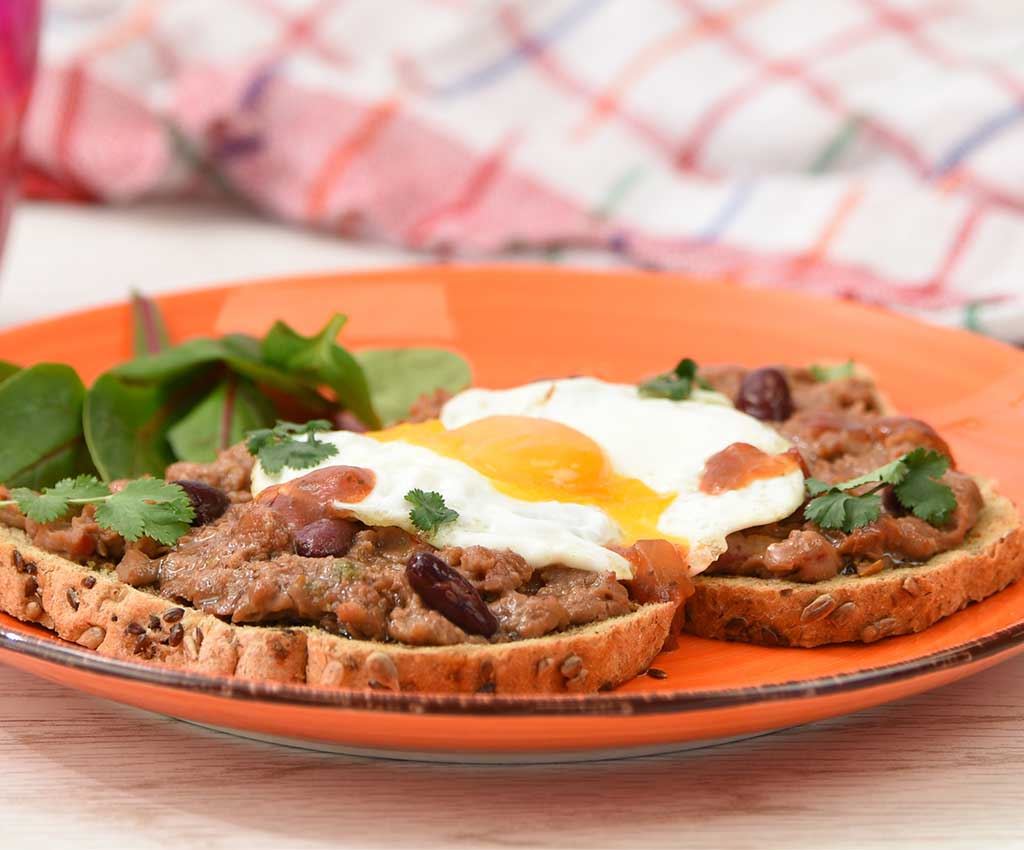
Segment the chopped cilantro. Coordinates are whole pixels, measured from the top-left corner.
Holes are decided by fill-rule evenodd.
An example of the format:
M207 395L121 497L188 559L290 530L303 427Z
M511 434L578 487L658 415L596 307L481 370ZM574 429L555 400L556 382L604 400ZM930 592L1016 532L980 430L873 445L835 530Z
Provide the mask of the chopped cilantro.
M854 375L855 366L854 361L851 359L844 363L828 365L829 364L812 364L809 368L812 377L819 382L828 382L848 378Z
M812 477L806 481L807 495L812 497L804 509L805 518L823 528L839 529L850 532L877 519L881 512L881 499L878 492L886 486L892 486L896 498L902 506L918 517L934 525L945 524L956 506L956 499L951 488L938 480L949 467L949 459L936 451L918 448L866 474L837 484L828 484ZM856 494L849 491L873 485L864 492Z
M92 503L97 505L95 519L100 526L133 541L145 536L169 546L187 532L194 517L194 510L188 496L180 486L157 479L144 478L129 482L114 494L107 486L91 475L81 475L75 478L64 479L38 493L21 487L11 492L12 499L0 502L0 505L16 505L28 518L40 523L53 522L66 516L74 507Z
M331 423L325 420L314 420L303 424L280 421L271 429L260 429L249 433L246 444L250 453L257 457L266 472L276 474L286 467L299 470L310 468L337 454L338 448L332 444L316 440L316 433L331 430ZM304 440L297 439L304 436Z
M639 385L638 392L642 397L665 398L676 401L684 400L690 397L695 384L703 388L708 388L708 384L697 376L697 363L689 358L685 358L678 363L673 371L659 375Z
M434 491L425 492L419 489L412 489L406 495L404 500L414 506L409 515L412 523L419 530L428 533L435 533L441 525L455 521L459 515L456 511L447 507L441 494Z

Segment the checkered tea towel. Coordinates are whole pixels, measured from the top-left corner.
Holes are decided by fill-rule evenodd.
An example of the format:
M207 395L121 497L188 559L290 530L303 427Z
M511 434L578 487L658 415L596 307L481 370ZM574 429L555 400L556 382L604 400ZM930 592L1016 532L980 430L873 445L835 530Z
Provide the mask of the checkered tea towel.
M534 250L553 260L573 248L601 249L612 261L854 298L1024 341L1024 5L1018 0L226 0L52 0L46 10L41 69L24 141L37 188L113 202L218 189L279 218L355 237L470 258Z

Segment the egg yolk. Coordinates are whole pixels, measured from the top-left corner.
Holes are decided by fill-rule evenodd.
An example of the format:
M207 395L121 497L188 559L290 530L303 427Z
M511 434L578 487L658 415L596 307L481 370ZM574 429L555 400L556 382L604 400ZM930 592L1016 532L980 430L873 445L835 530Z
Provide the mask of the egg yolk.
M600 508L618 524L627 544L642 539L666 539L666 534L657 530L658 519L677 494L659 494L639 480L616 474L602 447L583 433L556 421L524 416L491 416L448 431L438 420L401 425L366 435L381 441L400 441L427 448L441 455L461 461L489 479L495 488L506 495L524 501L558 501L592 505Z

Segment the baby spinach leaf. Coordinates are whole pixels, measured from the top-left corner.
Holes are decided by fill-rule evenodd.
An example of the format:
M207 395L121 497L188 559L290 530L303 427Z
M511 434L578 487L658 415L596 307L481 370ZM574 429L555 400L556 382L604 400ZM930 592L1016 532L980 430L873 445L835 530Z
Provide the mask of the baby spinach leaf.
M145 355L111 369L110 374L134 383L145 382L161 382L174 380L194 370L198 367L212 364L224 359L225 351L221 341L203 338L188 341L156 354Z
M178 459L199 462L214 461L218 452L240 441L250 431L272 425L275 420L275 413L272 405L257 389L251 381L231 375L220 383L201 401L167 432L169 443Z
M0 361L0 383L20 371L20 367L12 363L5 361Z
M380 427L380 420L373 406L366 377L358 361L335 341L346 320L345 315L335 314L320 333L310 337L304 337L281 321L276 322L263 340L262 353L265 362L303 379L311 385L324 384L333 391L338 402L350 410L367 426L373 428Z
M154 354L170 348L170 339L161 312L154 301L137 291L132 293L131 300L131 307L133 319L133 348L137 355Z
M167 466L176 459L167 436L168 432L211 387L211 373L194 370L174 380L157 383L132 383L111 372L101 375L86 396L83 419L86 440L94 462L103 480L134 478L146 475L161 476Z
M305 408L324 413L330 406L326 400L306 384L287 372L261 361L260 341L242 334L232 334L216 340L204 338L193 339L154 355L142 356L112 369L112 374L132 382L163 382L177 379L201 367L219 364L263 386L269 387L297 399Z
M41 364L18 371L0 384L0 461L0 482L10 487L22 486L38 489L90 469L82 431L82 410L85 388L74 370L68 366L57 364Z
M357 352L356 357L364 371L370 389L373 406L385 426L406 418L415 401L424 394L440 389L455 393L467 387L471 382L471 370L464 358L454 352L435 348L408 348L404 349L379 349Z

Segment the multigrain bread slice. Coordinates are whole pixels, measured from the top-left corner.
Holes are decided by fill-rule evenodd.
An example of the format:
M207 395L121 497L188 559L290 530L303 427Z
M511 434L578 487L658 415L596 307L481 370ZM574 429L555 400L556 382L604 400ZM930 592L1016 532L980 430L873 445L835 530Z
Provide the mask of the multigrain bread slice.
M922 565L894 568L866 578L841 576L811 585L784 580L729 576L699 576L694 579L694 594L686 603L686 631L703 637L776 645L810 647L839 642L871 642L885 637L917 632L954 613L1001 590L1024 576L1024 531L1020 517L1011 501L997 493L991 483L978 479L984 502L978 521L959 548L936 556Z
M123 583L110 571L87 568L34 546L22 531L0 527L0 609L19 619L53 629L60 637L106 656L151 663L181 670L277 682L303 682L318 686L457 693L547 694L591 691L616 686L645 670L667 639L676 606L672 603L644 605L630 614L544 637L501 644L469 644L441 647L421 647L348 639L312 627L238 626Z

